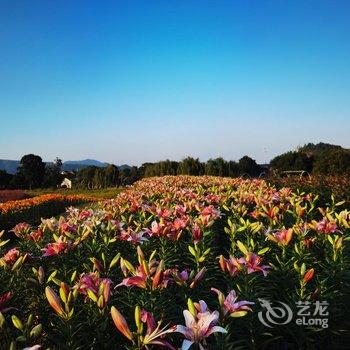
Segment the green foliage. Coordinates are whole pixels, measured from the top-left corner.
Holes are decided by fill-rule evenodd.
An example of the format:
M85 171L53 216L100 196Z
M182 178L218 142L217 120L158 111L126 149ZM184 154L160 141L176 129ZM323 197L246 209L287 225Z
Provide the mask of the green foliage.
M90 166L82 169L78 171L76 178L77 185L84 188L95 189L105 188L114 186L117 187L119 186L121 181L119 172L118 168L114 165L111 164L104 168L94 166Z
M187 157L180 162L178 168L178 174L185 175L201 175L204 173L203 169L203 165L199 160L198 158Z
M62 165L62 160L58 158L56 158L53 164L46 164L45 171L45 173L43 181L43 187L57 187L62 179L61 171Z
M313 157L308 155L303 152L299 151L295 152L291 151L278 156L277 156L271 160L270 164L275 170L282 171L286 171L297 170L302 171L302 170L306 171L310 173L312 171L313 163Z
M13 175L9 174L4 170L0 170L0 189L2 189L9 188L11 181L13 177Z
M330 175L339 175L350 174L350 151L341 149L339 150L333 150L321 153L317 158L315 162L313 172L317 174Z
M43 162L41 157L33 154L29 154L21 157L20 165L18 169L18 173L20 177L23 177L25 185L30 188L36 188L41 186L42 184L45 172L45 163Z
M246 174L252 177L257 177L262 172L261 169L255 160L254 160L248 156L244 156L239 160L238 165L241 176L242 175Z

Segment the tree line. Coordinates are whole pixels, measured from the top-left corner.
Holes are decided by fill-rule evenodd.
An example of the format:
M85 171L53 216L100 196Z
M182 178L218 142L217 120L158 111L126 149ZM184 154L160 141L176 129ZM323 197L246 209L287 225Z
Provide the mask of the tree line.
M286 152L272 159L268 167L262 167L253 159L248 156L244 156L238 161L228 161L222 158L211 159L202 163L198 158L188 157L178 162L169 160L143 164L139 167L125 167L121 169L111 163L105 167L88 166L72 174L62 174L62 161L57 157L53 163L44 163L39 155L28 154L22 157L16 174L12 175L0 169L0 188L41 188L58 187L65 176L70 176L74 187L93 188L102 188L129 185L144 177L171 175L205 175L229 177L236 177L240 176L255 177L271 174L276 174L292 170L304 170L311 174L334 175L350 174L350 150L334 145L323 143L314 144L309 143L295 151Z
M311 174L330 175L350 175L350 149L345 149L340 146L324 143L312 144L314 143L309 143L295 151L290 151L280 155L271 160L270 166L274 171L279 172L293 170L304 170Z
M43 163L41 156L30 154L22 157L18 168L16 174L12 175L0 169L0 188L21 188L25 189L42 188L51 188L59 186L63 179L66 177L70 178L73 183L73 187L91 188L92 189L130 185L136 181L144 177L171 175L205 175L235 177L240 176L258 177L264 170L251 158L247 156L242 157L238 162L232 161L227 161L222 158L210 159L206 162L202 162L197 158L188 157L179 162L167 160L154 163L145 163L138 167L125 167L121 169L111 163L105 167L89 166L73 173L62 173L62 161L58 158L52 163Z

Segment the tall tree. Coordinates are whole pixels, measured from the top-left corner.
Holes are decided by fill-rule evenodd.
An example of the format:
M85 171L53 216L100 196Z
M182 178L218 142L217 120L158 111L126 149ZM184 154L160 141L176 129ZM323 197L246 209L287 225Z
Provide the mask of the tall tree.
M120 182L119 175L119 171L116 165L110 164L105 169L105 186L110 187L114 187L119 186Z
M12 180L13 176L14 175L9 174L4 170L0 170L0 188L4 189L5 188L9 188L11 180Z
M187 157L180 162L178 168L178 174L189 175L202 175L204 172L204 167L202 163L200 162L198 158Z
M342 149L343 150L336 150L326 151L319 155L316 159L314 166L313 172L328 175L333 175L350 174L350 151Z
M45 171L45 173L43 183L45 187L56 187L60 182L62 178L61 172L62 164L62 160L57 157L56 158L53 163L54 164L46 164Z
M27 186L31 189L36 187L40 187L42 185L43 179L45 172L45 164L40 156L32 154L29 154L22 157L18 171L23 177Z
M261 172L260 166L256 163L257 162L248 156L244 156L239 160L238 164L241 176L246 174L250 176L254 177L258 176Z

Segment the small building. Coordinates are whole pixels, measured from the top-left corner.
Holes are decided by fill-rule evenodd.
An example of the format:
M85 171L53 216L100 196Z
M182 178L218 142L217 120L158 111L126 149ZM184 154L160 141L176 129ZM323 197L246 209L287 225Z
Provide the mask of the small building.
M66 179L65 177L60 185L61 188L66 188L71 189L72 187L72 180L67 178Z

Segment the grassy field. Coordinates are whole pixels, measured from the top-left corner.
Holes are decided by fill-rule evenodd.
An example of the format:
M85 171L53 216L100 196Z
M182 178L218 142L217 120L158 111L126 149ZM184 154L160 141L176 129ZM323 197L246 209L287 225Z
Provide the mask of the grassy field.
M119 192L121 192L122 188L118 188L112 187L114 188L92 189L85 189L81 188L71 189L44 189L26 190L25 193L32 197L37 196L44 194L51 194L74 195L84 195L96 197L103 199L108 199L116 197Z

